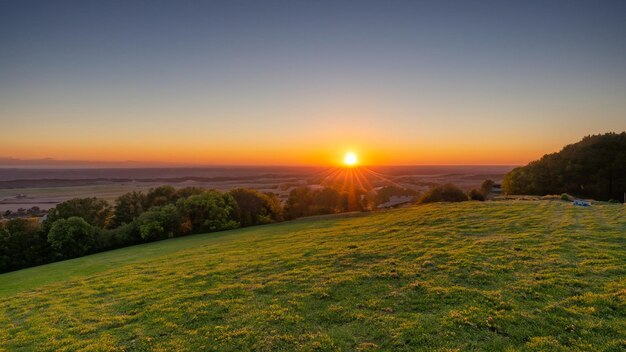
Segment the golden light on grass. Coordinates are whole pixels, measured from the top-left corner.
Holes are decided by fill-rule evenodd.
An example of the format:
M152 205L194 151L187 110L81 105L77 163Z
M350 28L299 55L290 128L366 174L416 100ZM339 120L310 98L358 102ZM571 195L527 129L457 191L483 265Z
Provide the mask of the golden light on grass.
M355 153L351 152L349 152L345 155L344 160L344 164L351 167L356 166L358 162L358 159Z

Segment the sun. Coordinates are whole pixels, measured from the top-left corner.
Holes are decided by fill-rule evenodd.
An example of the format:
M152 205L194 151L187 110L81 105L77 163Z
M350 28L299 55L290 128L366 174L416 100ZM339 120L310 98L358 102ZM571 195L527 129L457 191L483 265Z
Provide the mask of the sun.
M349 152L345 155L344 160L344 164L347 166L356 166L358 162L358 159L355 153L351 152Z

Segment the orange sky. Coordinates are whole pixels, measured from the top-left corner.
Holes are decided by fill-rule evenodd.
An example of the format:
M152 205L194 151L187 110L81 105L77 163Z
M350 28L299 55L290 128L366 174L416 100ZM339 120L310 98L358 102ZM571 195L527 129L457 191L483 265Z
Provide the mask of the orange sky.
M245 141L229 140L212 141L208 139L193 140L169 139L159 139L152 141L144 139L125 140L112 137L101 140L89 140L85 138L67 139L61 143L43 140L0 140L0 150L11 151L10 157L16 157L24 159L50 158L65 160L169 162L187 164L246 165L339 165L348 151L356 153L361 165L417 165L458 164L511 165L522 164L537 158L546 153L556 151L561 148L563 142L527 144L523 142L502 141L500 147L494 148L494 140L470 142L461 141L454 143L418 142L401 142L380 138L363 142L335 140L317 142L310 140L297 141L293 139L260 141Z

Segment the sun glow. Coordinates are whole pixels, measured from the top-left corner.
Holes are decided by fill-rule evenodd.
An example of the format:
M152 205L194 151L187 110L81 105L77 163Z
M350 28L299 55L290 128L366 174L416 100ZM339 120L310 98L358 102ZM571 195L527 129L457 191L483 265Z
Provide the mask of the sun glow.
M355 153L351 152L350 152L346 154L344 158L344 164L348 166L354 166L358 163L358 159Z

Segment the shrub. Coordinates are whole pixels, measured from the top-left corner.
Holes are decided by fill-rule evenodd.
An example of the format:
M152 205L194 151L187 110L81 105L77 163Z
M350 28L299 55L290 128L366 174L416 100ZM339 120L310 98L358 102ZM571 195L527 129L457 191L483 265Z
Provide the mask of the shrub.
M566 201L570 201L570 198L568 194L567 193L563 193L562 195L561 193L560 199Z
M87 254L92 248L95 243L94 228L82 218L78 217L71 217L67 219L59 219L53 223L48 234L48 241L53 249L60 257L67 258L71 258L81 256Z
M443 185L437 186L431 189L427 192L420 198L419 203L447 202L456 202L467 201L468 199L467 195L460 189L452 184L445 184Z
M482 192L476 189L472 189L469 193L469 198L472 200L480 201L484 201L485 199L485 198Z

